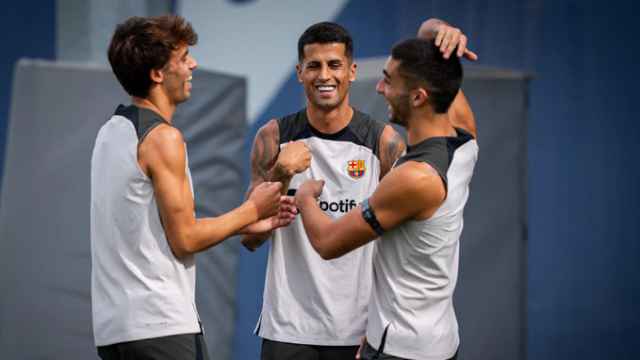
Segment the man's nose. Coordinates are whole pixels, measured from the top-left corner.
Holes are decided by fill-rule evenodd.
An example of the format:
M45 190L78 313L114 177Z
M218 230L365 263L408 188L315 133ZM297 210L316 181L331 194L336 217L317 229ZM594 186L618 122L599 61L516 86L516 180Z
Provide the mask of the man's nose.
M377 93L382 94L383 94L384 90L384 83L382 79L378 81L376 85L376 89Z
M322 65L320 71L319 75L319 79L323 80L327 80L330 78L330 74L329 67L325 65Z

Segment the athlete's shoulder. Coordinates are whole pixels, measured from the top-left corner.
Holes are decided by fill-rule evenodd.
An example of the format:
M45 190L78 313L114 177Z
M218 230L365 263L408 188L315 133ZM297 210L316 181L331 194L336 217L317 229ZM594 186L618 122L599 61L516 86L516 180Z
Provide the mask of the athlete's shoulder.
M365 113L354 107L353 108L354 113L350 125L355 128L364 128L377 133L381 133L384 128L387 124L385 122L373 117L369 114Z
M355 138L357 139L357 143L371 149L374 154L379 157L380 150L379 147L381 136L386 125L387 124L379 120L374 119L369 115L353 107L353 116L348 126Z
M298 111L284 115L285 116L278 117L276 118L278 122L286 123L289 122L296 121L302 118L306 118L306 108L303 108Z
M308 121L305 108L300 111L286 115L282 117L275 119L277 123L279 135L279 144L285 143L289 141L293 141L298 139L301 135L307 128Z
M407 196L415 201L422 202L426 204L440 204L446 196L446 187L445 180L440 172L432 164L424 162L411 160L406 162L401 165L396 167L384 177L379 186L383 187L393 188L403 193L403 196Z
M186 161L186 149L184 139L180 130L166 123L162 123L150 130L145 139L138 147L138 160L144 172L148 175L153 178L157 171L164 169L171 169L171 171L183 171Z
M385 176L391 169L398 159L404 154L406 147L404 140L400 134L390 125L386 124L380 134L378 151L376 154L380 160L381 166L381 176Z
M144 145L152 150L161 154L173 152L176 148L184 148L185 141L183 135L180 130L166 123L160 123L152 129L149 132L146 136L144 143L140 146Z
M273 118L267 122L259 128L256 134L256 139L267 140L272 140L277 142L279 137L279 130L280 126L277 118Z

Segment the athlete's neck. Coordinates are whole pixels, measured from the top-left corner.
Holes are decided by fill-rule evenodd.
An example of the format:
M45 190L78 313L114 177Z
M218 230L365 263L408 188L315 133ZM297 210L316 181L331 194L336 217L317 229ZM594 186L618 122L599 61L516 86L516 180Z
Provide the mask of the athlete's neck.
M435 113L431 111L419 111L415 110L410 116L407 122L407 144L411 146L433 137L447 137L456 136L456 132L450 121L448 113Z
M171 124L172 122L172 117L176 109L176 105L169 102L167 96L159 96L153 92L151 92L147 98L143 98L132 96L132 103L139 107L148 109L156 113L162 117L166 121Z
M324 109L316 107L308 103L306 113L312 127L323 133L330 134L336 133L344 128L348 125L352 118L354 111L348 103L347 99L340 105L331 109Z

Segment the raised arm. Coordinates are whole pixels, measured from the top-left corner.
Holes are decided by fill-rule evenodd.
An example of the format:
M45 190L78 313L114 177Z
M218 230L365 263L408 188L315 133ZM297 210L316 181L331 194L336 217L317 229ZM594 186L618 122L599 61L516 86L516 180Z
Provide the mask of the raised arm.
M339 257L377 238L381 232L390 230L410 219L425 219L431 216L444 200L445 194L444 184L435 170L426 164L409 161L395 169L384 177L374 193L368 200L369 212L363 211L362 204L345 215L335 220L326 215L319 207L316 199L322 192L323 182L310 180L304 183L298 190L296 194L296 204L301 214L303 223L311 244L322 258L329 259ZM370 212L374 213L379 226L375 226L371 219Z
M449 119L452 125L463 129L472 134L474 138L477 138L477 128L474 115L468 102L462 90L460 89L448 111Z
M138 160L142 169L151 179L164 229L171 249L176 257L183 257L206 249L237 233L246 226L258 220L275 215L279 209L281 183L265 183L254 191L253 195L240 206L227 213L217 217L196 219L193 196L186 172L186 157L185 144L181 134L176 128L166 125L160 125L153 130L138 147Z
M282 194L286 194L291 178L296 174L306 170L309 166L311 158L310 152L304 143L300 141L292 142L283 147L281 152L279 148L279 129L277 120L272 119L257 132L251 152L251 181L247 193L247 197L252 193L254 188L265 181L277 181L282 183ZM272 231L264 231L266 232L248 234L243 237L241 242L248 250L253 251L264 243L271 235Z

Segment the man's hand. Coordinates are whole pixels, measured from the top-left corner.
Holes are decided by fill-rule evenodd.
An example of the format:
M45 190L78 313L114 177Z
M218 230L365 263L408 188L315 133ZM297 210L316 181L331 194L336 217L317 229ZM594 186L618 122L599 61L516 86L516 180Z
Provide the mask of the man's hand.
M463 34L459 28L454 27L443 21L438 19L430 19L421 24L417 37L435 41L435 45L438 46L445 59L448 59L453 52L457 47L456 55L459 57L464 57L471 61L475 61L479 58L476 54L467 48L468 37Z
M247 201L253 203L257 212L258 219L264 219L275 215L278 213L280 205L280 192L283 184L279 182L264 182L254 188Z
M261 234L269 232L278 228L288 226L295 218L298 212L295 206L293 196L281 196L280 201L280 207L277 215L272 216L254 223L242 230L242 233L247 234Z
M295 196L295 202L297 206L301 205L303 201L305 201L310 198L317 199L321 195L324 185L324 180L306 180L297 190Z
M277 159L276 165L278 172L288 177L291 177L296 174L303 172L310 166L311 156L310 150L304 142L300 141L286 143L288 144L283 147Z

